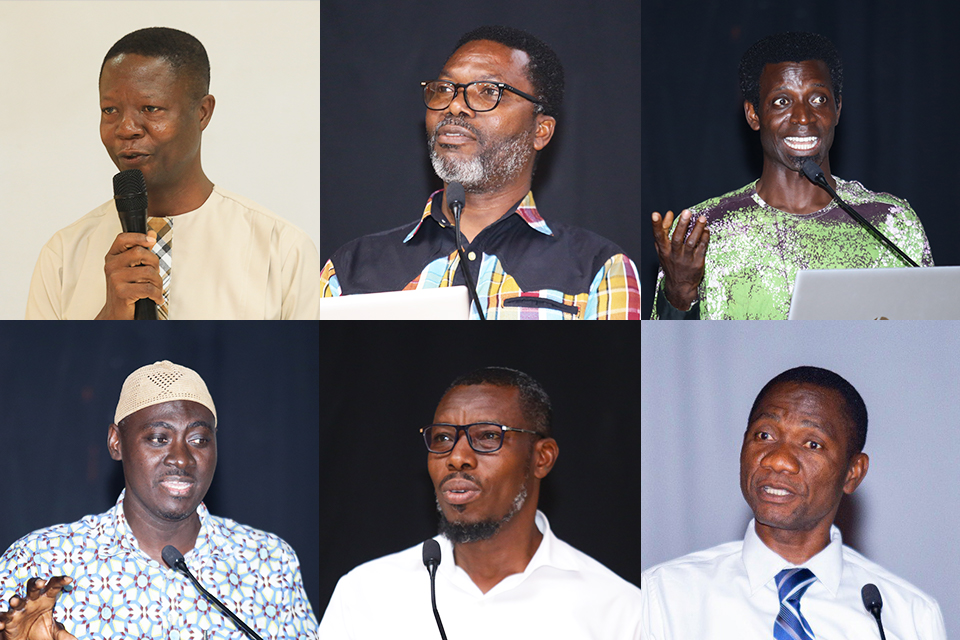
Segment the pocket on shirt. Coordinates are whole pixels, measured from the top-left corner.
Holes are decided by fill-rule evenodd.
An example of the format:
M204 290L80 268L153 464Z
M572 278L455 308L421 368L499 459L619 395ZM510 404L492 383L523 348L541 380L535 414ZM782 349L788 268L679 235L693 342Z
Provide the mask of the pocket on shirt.
M542 290L521 293L501 300L501 318L506 319L571 319L582 318L585 305L581 306L574 302L569 301L570 296L565 296L562 292L555 290Z

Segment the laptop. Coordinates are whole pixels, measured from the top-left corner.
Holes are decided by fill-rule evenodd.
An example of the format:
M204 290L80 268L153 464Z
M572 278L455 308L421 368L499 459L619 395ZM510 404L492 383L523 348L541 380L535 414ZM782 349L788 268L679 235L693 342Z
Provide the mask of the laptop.
M463 286L455 286L417 290L361 294L320 299L320 320L469 320L470 303L467 288Z
M960 266L949 267L805 270L797 273L788 319L815 320L960 319Z

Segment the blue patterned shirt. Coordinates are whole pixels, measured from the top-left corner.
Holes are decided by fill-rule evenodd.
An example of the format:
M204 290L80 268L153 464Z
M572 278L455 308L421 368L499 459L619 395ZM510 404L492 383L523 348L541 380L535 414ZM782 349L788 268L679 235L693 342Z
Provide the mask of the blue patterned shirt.
M18 540L0 558L0 598L5 609L11 596L25 594L27 580L33 577L49 578L63 574L74 579L74 591L61 594L54 609L54 618L79 639L241 640L245 635L201 595L187 577L152 559L143 552L125 521L122 492L115 506L103 514L87 516L77 522L40 529ZM264 638L298 640L316 638L318 624L303 588L298 559L291 547L277 536L211 514L201 502L197 510L202 525L194 549L185 554L185 563L201 584Z

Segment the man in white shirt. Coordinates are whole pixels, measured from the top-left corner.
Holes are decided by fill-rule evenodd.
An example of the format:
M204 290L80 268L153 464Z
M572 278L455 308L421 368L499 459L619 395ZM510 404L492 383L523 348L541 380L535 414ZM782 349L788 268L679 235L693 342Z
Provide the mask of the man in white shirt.
M876 619L864 607L861 590L866 583L878 586L883 602L882 617L886 638L940 640L946 637L942 615L935 600L843 544L840 532L833 524L843 494L852 494L868 472L869 459L862 451L867 433L867 410L860 395L851 384L834 372L815 367L798 367L781 373L763 387L752 406L741 450L740 488L754 515L743 541L728 543L661 564L642 573L641 622L643 638L651 640L694 639L791 638L795 640L880 637Z
M537 510L540 482L551 470L558 456L558 445L552 437L550 400L538 383L522 372L492 366L455 379L439 403L432 424L422 430L439 512L441 561L436 574L436 605L445 631L450 640L481 640L520 638L579 640L638 640L640 636L639 590L596 561L555 537L544 514ZM430 578L419 546L363 564L340 579L319 627L323 640L399 639L422 640L441 637L430 600Z
M123 233L114 201L110 200L59 232L42 248L32 279L26 313L27 319L133 319L136 300L149 299L156 303L161 319L318 319L320 262L313 241L301 230L261 206L212 183L201 167L201 136L212 117L216 100L209 94L210 66L204 46L189 33L157 26L133 32L120 39L105 55L99 79L101 141L119 171L139 169L146 180L149 233Z

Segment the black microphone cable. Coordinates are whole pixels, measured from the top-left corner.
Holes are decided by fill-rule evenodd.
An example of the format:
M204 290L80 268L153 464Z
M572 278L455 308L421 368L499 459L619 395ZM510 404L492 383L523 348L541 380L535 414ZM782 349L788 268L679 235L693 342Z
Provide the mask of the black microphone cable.
M485 314L481 306L477 292L472 280L472 276L466 261L462 247L460 227L460 216L465 200L465 194L463 186L457 182L448 184L446 189L447 203L453 213L455 220L455 232L457 249L460 260L460 264L464 274L470 294L481 320L486 320Z
M427 568L430 576L431 594L431 601L433 611L442 640L447 640L445 633L436 603L435 590L435 577L441 558L441 551L438 542L432 538L427 540L423 544L422 551L423 563Z

